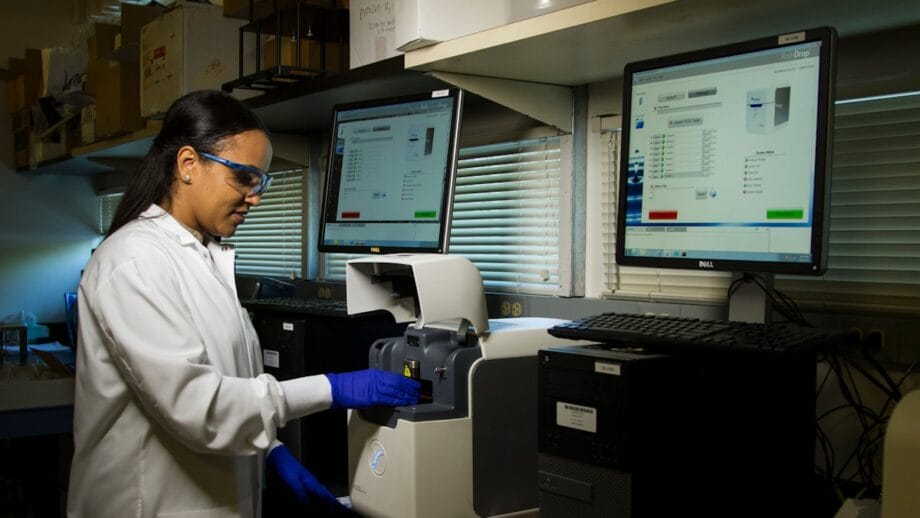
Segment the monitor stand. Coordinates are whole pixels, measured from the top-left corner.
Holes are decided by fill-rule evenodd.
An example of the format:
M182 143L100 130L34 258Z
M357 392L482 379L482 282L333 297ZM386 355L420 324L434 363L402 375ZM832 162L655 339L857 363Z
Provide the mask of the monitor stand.
M742 272L734 272L732 276L732 282L737 288L729 295L728 308L728 320L740 322L763 323L767 324L771 323L772 302L763 289L751 280L741 280L747 277L751 277L755 274ZM773 291L774 279L774 274L759 274L759 278L767 290Z

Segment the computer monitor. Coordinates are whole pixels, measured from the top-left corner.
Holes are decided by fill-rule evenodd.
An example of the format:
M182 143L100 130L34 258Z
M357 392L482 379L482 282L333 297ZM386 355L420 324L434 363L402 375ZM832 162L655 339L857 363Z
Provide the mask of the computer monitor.
M622 155L619 168L616 260L620 265L729 271L818 275L826 270L836 33L832 28L820 28L628 64L624 72Z
M323 252L374 253L446 253L455 180L463 94L460 89L446 89L408 96L334 106L331 142L321 218L318 249Z

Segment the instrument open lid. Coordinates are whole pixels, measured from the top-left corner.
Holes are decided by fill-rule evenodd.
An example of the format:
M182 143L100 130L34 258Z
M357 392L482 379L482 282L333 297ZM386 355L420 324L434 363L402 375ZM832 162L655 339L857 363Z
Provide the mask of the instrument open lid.
M464 256L432 254L393 254L348 260L346 271L346 292L348 314L355 314L379 310L389 311L397 322L415 322L414 327L421 328L433 324L459 320L461 330L472 324L477 335L487 333L489 328L485 297L481 275L476 267Z

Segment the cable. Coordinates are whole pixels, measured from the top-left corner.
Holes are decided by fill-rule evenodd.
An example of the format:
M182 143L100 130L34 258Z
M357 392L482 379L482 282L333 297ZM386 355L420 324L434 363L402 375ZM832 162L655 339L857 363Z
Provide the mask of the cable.
M829 437L820 425L816 423L816 436L823 452L825 461L824 470L827 481L830 485L834 485L834 477L835 451Z
M824 411L816 417L816 441L819 459L823 460L823 466L816 466L816 471L827 483L826 495L842 503L848 497L878 497L881 493L879 465L879 455L884 442L888 419L886 413L888 405L883 405L883 412L877 412L867 405L860 390L856 373L869 379L876 378L873 383L885 393L891 395L889 387L866 369L845 355L844 351L833 348L826 352L824 359L827 363L828 369L818 386L816 397L824 393L830 381L831 373L836 373L840 394L845 402ZM837 459L837 452L822 422L830 416L843 411L851 411L856 414L861 431L846 459ZM920 366L920 361L916 361L909 371ZM847 479L843 478L848 469L853 469Z
M886 386L868 371L858 364L845 357L847 365L852 367L858 371L869 381L883 392L887 396L898 401L902 398L896 384L892 380L890 384ZM886 370L883 378L890 379ZM877 369L884 370L884 368L879 364Z
M846 463L837 474L838 478L841 476L844 469L855 456L857 463L857 472L848 478L846 482L852 482L854 477L859 476L862 480L863 486L868 489L874 489L877 485L874 480L875 474L874 465L872 465L872 455L868 460L868 465L862 453L871 446L884 439L884 429L887 425L887 418L883 418L871 426L865 429L858 439L853 452ZM879 434L867 443L864 442L877 427L880 429Z
M920 364L920 359L919 359L910 365L896 385L899 392L900 390L901 386L912 373ZM894 400L890 396L885 402L882 408L881 414L882 412L883 416L887 410L888 405Z
M832 371L832 369L829 365L826 373L816 392L815 396L816 398L820 395L824 388L829 378ZM827 362L826 358L824 361Z
M824 412L824 413L817 417L816 421L820 421L837 412L847 409L852 409L857 412L865 414L871 416L877 416L870 408L864 406L860 406L854 405L850 403L845 404L839 405L831 409Z
M920 359L912 363L896 382L883 364L864 347L859 347L858 353L851 352L852 347L831 346L822 357L829 368L820 380L815 393L816 398L824 394L831 383L831 373L836 376L836 384L843 402L816 415L816 440L818 457L825 464L816 467L816 472L828 481L828 497L833 493L841 502L848 497L867 497L878 498L881 494L881 475L879 467L892 405L901 398L903 384L920 366ZM859 423L859 434L846 458L839 458L823 421L840 412L853 412L857 419L849 421ZM886 398L878 411L869 407L859 386L866 387L868 382ZM794 311L791 305L787 307L790 312ZM841 419L835 422L843 423L847 422Z
M809 323L793 300L778 290L773 287L768 287L763 280L754 275L754 281L772 301L774 308L790 320L806 327L814 327Z
M898 386L889 375L887 371L874 356L867 351L865 347L861 347L860 351L863 357L873 365L882 377L889 385L891 389L889 393L892 394L896 401L900 401L902 397Z

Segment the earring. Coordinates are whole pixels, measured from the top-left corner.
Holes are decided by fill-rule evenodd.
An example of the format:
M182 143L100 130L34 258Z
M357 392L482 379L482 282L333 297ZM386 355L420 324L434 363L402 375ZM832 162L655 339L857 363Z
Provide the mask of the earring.
M190 176L190 175L185 174L182 178L182 181L187 184L190 184L192 180Z

